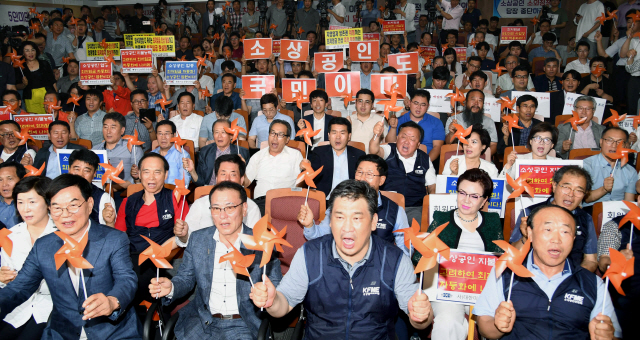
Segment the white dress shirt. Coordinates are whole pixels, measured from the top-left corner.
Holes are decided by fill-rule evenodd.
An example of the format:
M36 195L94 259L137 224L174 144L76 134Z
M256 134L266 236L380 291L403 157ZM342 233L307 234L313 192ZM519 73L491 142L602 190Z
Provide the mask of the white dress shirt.
M415 20L416 11L415 4L411 3L407 2L403 7L401 4L398 4L396 8L400 8L406 15L404 19L405 21L405 28L406 32L413 32L416 30L415 25ZM399 15L399 20L401 17L401 15Z
M569 71L570 70L575 70L581 74L585 73L589 73L591 72L590 67L590 61L588 58L585 64L582 64L579 59L576 59L567 64L565 68L565 72Z
M270 155L269 148L262 149L252 156L246 168L246 176L249 181L258 180L254 192L254 197L258 198L266 195L268 190L282 188L290 188L295 186L296 179L300 172L300 163L303 159L302 155L299 150L285 146L282 152L275 156Z
M182 116L179 114L170 119L176 125L177 131L182 139L192 140L196 149L198 148L198 143L200 127L203 119L203 117L195 113L193 113L186 118L187 119L182 119Z
M441 6L445 11L445 13L452 15L452 19L448 19L444 18L443 20L442 27L443 30L459 30L460 24L461 19L464 12L464 10L459 4L454 8L452 8L450 1L441 0Z
M237 301L236 286L236 276L229 261L220 262L220 258L234 249L227 248L225 244L221 242L218 230L216 230L213 237L216 244L215 249L215 259L213 265L213 271L209 302L209 309L212 314L217 314L228 315L239 314L239 310ZM239 250L241 245L239 236L232 246Z
M460 155L458 156L454 156L447 160L442 171L442 175L452 175L450 164L454 159L458 159L458 170L457 175L459 176L464 173L467 169L466 164L466 160L464 155ZM498 170L494 164L481 158L480 159L480 164L479 168L487 172L491 178L497 178L499 174Z
M45 281L42 279L39 289L27 300L5 316L4 321L17 328L27 323L32 316L37 323L47 322L53 307L49 289ZM10 229L11 233L7 236L13 243L13 248L11 258L5 251L3 247L0 253L2 265L19 272L23 265L33 246L29 232L26 223L22 222L14 226ZM48 223L38 239L58 230L53 222L50 218ZM6 284L0 282L0 288L4 288Z
M74 268L71 264L67 262L68 270L69 275L75 290L76 294L79 294L79 289L81 284L80 280L82 276L81 275L81 269ZM87 340L87 336L84 327L82 327L81 334L79 340ZM85 232L81 238L87 237L88 232L91 226L91 220L88 220L89 225ZM83 289L88 297L89 296L85 289L83 284Z
M410 173L414 170L415 162L417 158L417 154L418 150L416 150L412 156L408 158L405 158L396 151L398 157L402 162L405 168L406 173ZM428 156L429 162L429 168L425 174L425 187L436 183L436 174L432 162ZM388 158L391 152L391 145L388 144L384 145L380 145L380 147L383 151L385 160Z

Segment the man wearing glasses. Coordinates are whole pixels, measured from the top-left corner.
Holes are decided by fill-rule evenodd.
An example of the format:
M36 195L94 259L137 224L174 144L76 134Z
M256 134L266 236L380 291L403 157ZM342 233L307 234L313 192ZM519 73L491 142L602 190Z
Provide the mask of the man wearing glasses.
M144 142L142 148L145 152L151 149L152 141L156 140L155 124L145 117L140 118L140 109L147 109L149 104L148 97L148 92L141 90L134 90L130 96L132 111L125 116L126 122L125 131L125 135L134 135L134 130L138 130L138 139Z
M574 109L578 114L581 119L585 118L584 122L578 126L578 131L572 131L572 124L562 124L558 126L558 141L555 147L557 155L564 159L568 159L570 150L584 148L600 148L604 137L603 131L606 130L604 126L592 121L595 112L596 104L595 99L589 96L579 96L574 103ZM613 150L608 152L615 152L617 145L613 145ZM628 140L625 137L625 142Z
M520 211L520 218L516 219L516 225L512 230L509 242L518 249L522 248L528 237L527 230L527 218L536 208L547 205L561 206L572 212L576 219L576 232L572 250L568 256L574 264L582 263L580 265L594 273L597 268L597 236L591 215L579 206L592 191L592 177L587 170L575 165L562 167L554 173L552 180L552 196L546 201L527 207L525 216Z
M290 139L292 131L292 123L276 118L270 122L268 133L267 147L262 149L252 156L247 166L246 175L244 182L245 187L250 186L253 181L258 181L254 190L254 200L260 209L262 216L265 212L265 200L267 191L273 189L294 187L299 174L303 157L299 150L286 146ZM274 105L273 110L275 114L275 104L270 102L269 106ZM272 95L266 95L261 99L261 103L266 97ZM263 111L267 107L263 103ZM251 130L253 130L256 124L254 123ZM272 100L277 101L274 95Z
M482 63L482 59L477 56L471 56L467 63L467 68L465 72L456 76L455 82L455 86L460 89L472 89L472 74L480 70ZM486 81L484 87L480 89L484 92L493 94L490 81Z
M498 97L505 91L515 90L516 91L529 91L534 90L533 83L528 73L528 69L525 67L519 68L516 73L512 72L520 65L520 58L514 55L510 55L505 58L504 66L506 67L507 71L498 78L496 84L497 84L495 93ZM511 93L505 93L505 95L509 95Z
M542 123L542 122L534 117L538 104L538 100L530 94L520 96L516 102L518 121L518 125L522 129L509 129L507 123L503 121L502 128L502 138L499 139L498 146L498 154L504 154L506 147L513 147L513 142L517 146L527 146L529 143L530 132L535 125ZM511 138L510 133L513 133L513 138Z
M629 132L618 127L609 127L604 131L600 140L601 148L601 153L590 157L584 160L584 169L588 171L593 179L592 184L594 188L591 192L585 199L585 206L589 207L598 202L611 201L622 201L620 200L634 201L636 190L636 183L638 180L638 173L632 165L626 163L623 168L620 162L610 157L609 154L614 154L620 143L624 149L629 147L628 142Z
M52 298L56 312L51 314L51 318L45 332L51 337L69 339L87 339L87 335L92 339L141 339L141 326L134 312L128 308L133 299L137 283L128 252L129 242L125 234L90 220L93 204L91 184L78 175L63 174L52 181L46 194L51 217L59 231L79 243L83 238L87 242L83 256L92 265L94 269L82 269L83 273L66 262L57 271L53 258L54 254L65 245L63 239L53 233L38 240L25 262L17 278L0 291L0 317L3 318L16 307L25 301L39 288L43 278L51 289Z
M271 125L274 120L279 120L284 122L290 126L286 128L290 131L295 131L293 120L288 116L277 111L278 107L278 99L276 95L272 93L269 93L262 96L260 100L260 104L263 114L259 115L254 119L248 135L248 142L251 149L264 149L268 144L270 148L272 143L269 135L271 132ZM286 135L290 139L290 133ZM243 97L242 92L240 97Z

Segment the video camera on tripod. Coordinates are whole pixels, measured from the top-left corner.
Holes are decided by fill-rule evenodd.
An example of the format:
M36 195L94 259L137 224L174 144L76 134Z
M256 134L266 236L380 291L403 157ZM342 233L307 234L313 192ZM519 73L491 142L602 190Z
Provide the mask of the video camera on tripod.
M293 0L285 0L283 8L285 11L286 16L287 14L287 32L291 34L292 34L295 29L296 25L295 20L296 8L297 10L296 2Z
M316 8L320 13L320 19L319 26L322 28L328 29L329 25L328 12L328 0L320 0Z
M259 17L259 22L258 31L264 31L266 22L266 13L268 9L266 0L258 0L257 3L257 8L260 14Z
M386 0L385 3L385 12L386 14L388 9L388 14L383 18L386 20L396 20L397 18L395 13L393 12L396 6L397 2L396 0Z
M365 2L361 0L357 0L354 5L356 10L356 20L355 27L361 27L361 23L362 19L361 14L362 6L364 3Z

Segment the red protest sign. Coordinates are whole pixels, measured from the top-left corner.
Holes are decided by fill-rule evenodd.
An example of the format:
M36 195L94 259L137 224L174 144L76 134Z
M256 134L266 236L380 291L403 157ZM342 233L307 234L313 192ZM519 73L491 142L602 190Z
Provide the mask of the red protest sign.
M371 89L374 94L375 99L388 99L391 92L391 84L398 83L398 89L401 94L407 94L407 74L371 74Z
M154 65L153 50L151 49L122 49L120 52L121 58L122 68L121 72L126 73L151 73Z
M281 47L281 40L273 40L272 43L272 52L276 57L280 55Z
M467 59L467 55L466 54L467 48L465 47L454 47L456 54L457 61L461 63L466 63Z
M0 121L9 120L11 120L11 113L7 111L5 111L3 110L7 107L5 106L0 106Z
M552 179L555 172L567 164L544 165L538 164L523 164L518 167L520 175L528 172L532 173L527 182L534 190L534 195L541 195L550 196L552 193Z
M405 28L405 20L385 20L383 23L382 28L383 34L386 35L400 34L404 34Z
M35 139L40 140L48 140L48 132L49 124L54 121L53 115L49 114L28 114L26 115L14 115L13 118L16 123L20 124L22 129L28 129L28 133Z
M355 95L360 89L360 72L333 72L327 73L325 75L326 92L329 97L340 97L344 95Z
M374 40L379 41L380 39L380 34L378 33L363 33L363 40L365 41L370 40Z
M321 73L331 72L335 72L342 68L344 64L344 56L343 52L318 52L314 54L314 68L316 72Z
M284 39L286 40L281 40L281 47L280 58L281 60L302 62L306 62L309 54L309 40L288 40Z
M353 62L376 62L380 55L379 50L379 41L350 41L349 44L350 57Z
M258 38L256 39L246 39L243 41L244 47L244 56L246 60L259 59L266 59L270 57L272 53L272 38Z
M436 47L428 46L420 46L419 49L420 56L421 56L426 59L427 58L431 59L431 60L435 57L436 53Z
M316 79L282 79L282 95L283 99L287 102L296 102L296 99L300 96L306 97L303 102L310 102L308 97L311 92L316 89Z
M242 87L245 93L244 99L259 99L265 94L270 93L275 87L275 75L243 75L242 78Z
M80 83L83 85L111 85L112 67L112 63L107 61L80 61Z
M486 281L490 278L491 269L494 267L497 256L487 253L460 252L452 248L449 261L443 261L438 265L436 301L443 301L465 303L474 303L486 285Z
M500 44L507 44L513 41L518 41L525 44L527 40L527 26L502 26L501 29L500 40Z
M409 53L391 54L388 55L388 60L389 66L395 67L399 73L406 74L417 74L420 72L419 68L418 57L419 59L418 52L407 52Z

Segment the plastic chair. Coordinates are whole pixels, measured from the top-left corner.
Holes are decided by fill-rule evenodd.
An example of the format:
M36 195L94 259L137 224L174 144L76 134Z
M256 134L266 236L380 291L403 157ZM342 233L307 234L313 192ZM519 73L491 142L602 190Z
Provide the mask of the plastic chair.
M556 129L560 124L562 124L569 119L572 118L572 115L560 115L555 117L555 125Z
M569 57L568 59L567 57L566 63L567 65L572 62L578 59L578 57Z
M603 217L603 204L602 202L598 202L593 205L592 210L592 217L597 237L599 237L601 232Z
M75 140L70 140L71 143L85 147L85 148L90 150L92 147L92 143L90 140L84 139L79 139Z
M365 148L365 144L361 142L351 141L350 141L346 144L348 145L356 148L364 152L366 152Z
M294 115L293 111L285 109L280 109L280 113L284 114L290 117L292 121L294 121L295 123Z
M242 110L238 109L233 111L239 114L244 118L246 126L247 126L247 133L250 129L249 112Z
M399 193L388 191L380 191L380 194L388 198L403 208L405 208L405 199L403 195Z
M526 146L516 146L515 149L516 153L519 154L525 154L531 152ZM505 148L503 160L503 164L506 164L509 154L513 151L513 147L509 147Z
M543 57L535 57L537 58L533 58L532 66L532 70L535 77L536 76L544 73L543 67L544 69L544 64L545 58Z
M458 147L457 143L455 144L446 144L441 147L440 162L439 170L439 174L442 174L445 165L447 160L456 155L456 154ZM462 150L462 148L459 149Z
M587 158L598 154L602 152L598 149L582 148L580 149L573 149L569 151L569 159L583 160Z
M505 204L505 209L503 229L503 233L505 241L509 241L512 230L515 226L515 222L518 214L515 210L515 200L516 199L512 198L507 200L504 204Z
M193 110L193 113L195 113L203 117L204 117L204 112L199 110Z
M302 153L303 159L306 155L306 145L305 143L300 141L290 140L287 144L287 146L297 149Z

